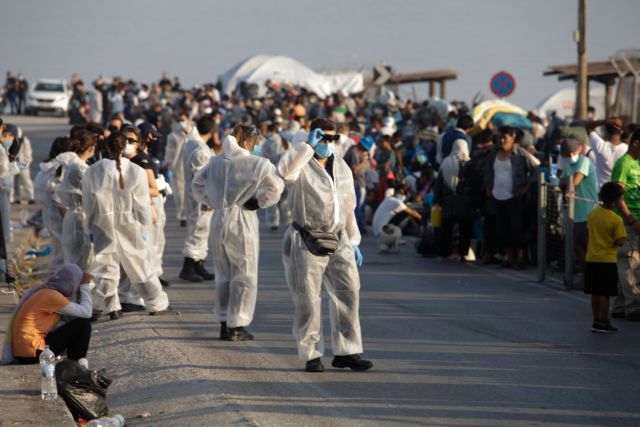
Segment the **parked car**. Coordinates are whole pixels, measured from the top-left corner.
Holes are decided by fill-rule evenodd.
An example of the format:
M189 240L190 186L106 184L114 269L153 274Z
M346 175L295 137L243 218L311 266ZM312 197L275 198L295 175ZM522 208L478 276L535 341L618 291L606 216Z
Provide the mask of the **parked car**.
M72 94L65 80L53 79L39 79L36 83L29 91L26 100L26 114L37 114L42 111L55 112L59 112L65 115L68 113L70 99Z

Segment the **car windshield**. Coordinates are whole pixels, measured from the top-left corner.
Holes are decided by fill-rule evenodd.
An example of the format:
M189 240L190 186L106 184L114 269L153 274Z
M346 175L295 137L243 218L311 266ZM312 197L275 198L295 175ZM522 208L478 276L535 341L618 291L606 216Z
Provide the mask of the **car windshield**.
M60 83L56 83L38 82L34 90L36 91L49 92L64 92L64 89L62 84Z

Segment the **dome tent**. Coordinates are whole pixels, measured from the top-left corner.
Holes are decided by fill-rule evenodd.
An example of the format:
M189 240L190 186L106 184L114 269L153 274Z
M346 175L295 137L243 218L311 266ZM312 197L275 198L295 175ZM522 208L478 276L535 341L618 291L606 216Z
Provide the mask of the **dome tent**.
M333 93L341 91L345 94L361 92L364 88L363 77L361 73L354 72L348 73L323 74L317 73L305 65L294 59L284 56L256 55L240 62L219 77L224 93L229 94L242 82L258 84L259 90L258 95L263 96L266 89L263 84L268 81L299 85L323 98Z

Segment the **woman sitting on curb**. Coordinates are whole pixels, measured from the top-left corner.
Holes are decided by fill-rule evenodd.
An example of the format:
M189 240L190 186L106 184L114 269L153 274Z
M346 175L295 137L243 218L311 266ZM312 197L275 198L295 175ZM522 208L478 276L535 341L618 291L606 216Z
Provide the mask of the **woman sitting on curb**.
M75 264L64 264L44 284L27 290L16 307L6 332L2 358L3 363L19 362L23 364L36 363L46 344L57 356L67 350L67 357L86 366L86 357L91 335L91 327L92 303L90 286L91 276L85 273Z

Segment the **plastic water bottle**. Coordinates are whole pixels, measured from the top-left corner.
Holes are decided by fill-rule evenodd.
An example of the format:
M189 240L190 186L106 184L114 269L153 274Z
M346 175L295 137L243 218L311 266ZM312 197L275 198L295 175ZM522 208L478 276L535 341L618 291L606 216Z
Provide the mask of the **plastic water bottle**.
M125 423L125 420L123 416L119 414L117 414L111 417L104 417L92 420L87 424L87 427L124 427Z
M58 397L55 374L56 358L54 354L47 345L41 353L39 357L42 378L41 383L41 396L43 400L54 400Z

